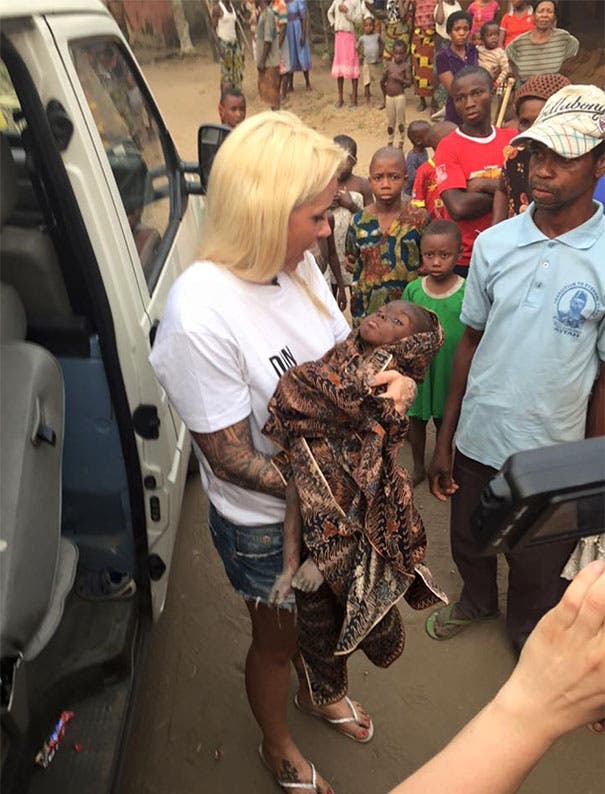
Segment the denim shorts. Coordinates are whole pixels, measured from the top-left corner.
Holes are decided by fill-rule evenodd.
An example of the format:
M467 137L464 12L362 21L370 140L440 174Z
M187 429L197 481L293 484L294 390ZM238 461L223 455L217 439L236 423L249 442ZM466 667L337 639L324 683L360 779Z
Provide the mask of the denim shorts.
M282 572L283 554L283 523L248 527L234 524L218 513L210 503L208 522L214 544L220 556L229 580L234 589L247 600L265 604L269 604L269 595L277 577ZM289 610L295 610L294 596L290 595L280 607Z

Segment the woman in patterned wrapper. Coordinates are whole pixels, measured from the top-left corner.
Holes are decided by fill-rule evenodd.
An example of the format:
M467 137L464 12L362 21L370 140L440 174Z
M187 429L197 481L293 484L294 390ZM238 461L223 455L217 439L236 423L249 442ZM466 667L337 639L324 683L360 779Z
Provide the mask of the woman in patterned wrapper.
M444 340L436 314L406 301L392 301L363 320L357 330L318 360L293 368L282 376L269 406L269 419L262 431L283 450L273 461L287 482L282 572L277 578L270 597L278 605L295 589L301 648L314 703L332 702L345 694L347 657L359 647L376 666L387 667L403 652L405 634L396 604L403 596L416 610L447 599L433 584L431 575L424 563L426 540L422 521L413 503L411 477L396 461L410 422L372 389L372 377L387 365L410 378L409 404L427 368ZM300 567L301 535L306 559ZM296 701L304 712L308 708Z

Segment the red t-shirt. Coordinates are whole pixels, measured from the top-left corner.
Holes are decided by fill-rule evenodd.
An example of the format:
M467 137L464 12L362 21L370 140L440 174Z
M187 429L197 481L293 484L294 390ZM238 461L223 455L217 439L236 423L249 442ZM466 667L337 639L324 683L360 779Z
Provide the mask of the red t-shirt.
M509 12L505 14L500 22L500 29L506 31L503 47L505 48L516 38L523 33L530 31L534 28L534 20L531 7L526 14L519 18L514 14Z
M449 214L438 192L434 159L430 159L417 168L412 191L412 202L417 206L425 208L429 215L431 220L442 219L450 219Z
M510 140L518 134L517 130L492 127L492 134L486 138L471 138L457 129L441 140L436 150L434 159L436 166L437 190L440 197L448 189L465 189L469 180L476 177L497 179L500 175L504 161L504 148L509 144ZM482 216L457 221L462 234L462 249L458 264L468 267L474 242L479 233L491 226L491 211Z

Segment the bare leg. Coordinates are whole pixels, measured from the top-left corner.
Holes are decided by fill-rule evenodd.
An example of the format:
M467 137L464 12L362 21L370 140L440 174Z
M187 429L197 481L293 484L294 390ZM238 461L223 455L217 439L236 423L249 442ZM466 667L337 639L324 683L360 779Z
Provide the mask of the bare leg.
M358 103L358 79L352 79L352 105L357 107Z
M256 605L246 600L252 623L252 642L246 661L246 689L251 709L263 735L262 746L264 757L279 779L290 782L309 782L311 778L309 765L295 744L287 723L287 705L289 690L290 664L297 650L297 633L294 614L285 610L278 611L263 604ZM327 783L318 775L319 792L329 794L331 790ZM292 794L305 794L303 789L291 788Z
M304 81L305 79L306 90L308 91L312 90L312 87L310 83L309 73L308 69L307 71L303 71Z
M370 84L368 84L364 86L364 95L366 100L366 104L370 107L371 103Z
M343 95L344 85L344 77L337 77L337 85L338 97L336 105L337 109L343 107L344 103Z
M418 418L410 418L409 435L409 439L412 451L414 467L413 474L413 485L416 486L426 478L425 459L426 435L426 428L427 422Z

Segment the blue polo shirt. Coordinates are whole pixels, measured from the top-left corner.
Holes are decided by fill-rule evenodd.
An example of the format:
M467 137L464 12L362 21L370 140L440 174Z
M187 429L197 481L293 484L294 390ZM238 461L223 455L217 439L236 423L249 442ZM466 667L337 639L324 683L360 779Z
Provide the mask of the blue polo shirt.
M471 364L456 435L456 446L465 456L498 469L513 452L584 438L588 399L601 361L605 359L605 221L601 204L595 203L594 215L579 227L551 241L533 223L533 203L523 214L498 224L479 235L474 247L461 315L463 324L484 332Z

